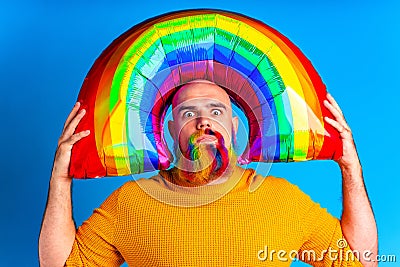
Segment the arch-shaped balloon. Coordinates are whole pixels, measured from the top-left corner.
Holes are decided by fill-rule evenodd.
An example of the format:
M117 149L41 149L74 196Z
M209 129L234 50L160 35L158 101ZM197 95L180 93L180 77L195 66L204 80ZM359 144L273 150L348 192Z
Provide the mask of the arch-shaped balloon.
M209 80L225 88L232 99L246 114L249 124L249 135L248 146L239 158L239 164L254 161L278 162L301 161L315 159L338 159L341 155L341 141L336 131L329 125L324 123L323 117L331 115L322 103L326 96L325 86L310 62L296 46L276 30L257 20L235 13L218 10L187 10L165 14L145 21L133 27L112 42L95 62L84 81L78 99L87 112L75 131L91 129L91 135L74 145L71 158L70 173L75 178L88 178L108 176L119 176L169 168L171 157L165 142L163 125L165 114L176 88L180 85L196 79Z

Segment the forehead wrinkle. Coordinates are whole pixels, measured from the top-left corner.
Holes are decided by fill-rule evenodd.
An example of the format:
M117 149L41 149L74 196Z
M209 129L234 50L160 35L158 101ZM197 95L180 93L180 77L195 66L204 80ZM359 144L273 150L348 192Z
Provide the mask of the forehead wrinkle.
M210 102L205 105L208 108L222 108L226 110L227 110L227 106L219 101L215 100L211 100ZM198 107L201 105L186 105L182 104L178 109L178 113L179 113L184 110L198 110ZM203 106L202 104L201 106Z
M217 94L220 96L225 94L227 99L224 100L228 100L229 104L231 104L231 100L230 97L224 89L216 84L208 81L202 82L202 80L196 81L198 80L196 80L183 85L177 89L173 95L171 101L172 106L178 106L179 104L177 102L180 97L182 93L188 90L199 90L197 85L206 84L210 85L210 87L207 87L206 90L212 88L213 88L213 92L219 91L221 92ZM199 97L204 97L204 95L203 95Z
M216 102L207 104L208 107L217 107L222 108L226 110L227 110L227 109L226 105L218 101Z
M193 108L191 104L187 103L187 105L184 104L184 102L196 99L197 98L208 98L208 100L213 100L219 104L221 103L225 107L219 106L214 106L223 108L228 112L232 110L232 103L230 97L224 89L217 85L213 83L208 83L213 89L210 91L210 87L203 88L199 88L200 85L206 83L191 83L189 84L185 84L179 88L177 90L172 97L171 101L172 107L172 115L175 120L175 115L179 114L182 110L186 109ZM193 90L195 92L191 98L188 98L188 94ZM205 91L210 92L208 95Z

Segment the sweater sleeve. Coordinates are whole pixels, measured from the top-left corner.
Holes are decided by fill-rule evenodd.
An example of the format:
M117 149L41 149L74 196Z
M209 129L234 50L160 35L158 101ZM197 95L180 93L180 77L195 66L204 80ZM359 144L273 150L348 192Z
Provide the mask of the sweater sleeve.
M118 211L118 198L121 188L119 188L108 197L99 208L95 209L93 213L87 221L86 221L78 228L71 253L64 266L119 266L125 261L116 248L113 243L115 227L117 221Z
M298 214L302 227L304 240L303 244L298 252L298 259L314 266L363 266L354 255L350 249L342 233L340 222L338 219L329 214L325 208L321 208L319 204L312 201L310 197L304 193L296 186L294 185L296 193L299 197L298 208Z

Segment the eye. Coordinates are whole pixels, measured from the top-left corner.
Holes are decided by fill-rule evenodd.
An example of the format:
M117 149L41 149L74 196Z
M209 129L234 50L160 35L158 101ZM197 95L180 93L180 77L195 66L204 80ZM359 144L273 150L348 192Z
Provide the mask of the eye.
M194 112L190 111L185 112L183 115L183 116L187 118L189 117L193 117L195 115Z
M212 114L218 116L222 114L223 113L219 110L217 109L213 109L215 110L212 110Z

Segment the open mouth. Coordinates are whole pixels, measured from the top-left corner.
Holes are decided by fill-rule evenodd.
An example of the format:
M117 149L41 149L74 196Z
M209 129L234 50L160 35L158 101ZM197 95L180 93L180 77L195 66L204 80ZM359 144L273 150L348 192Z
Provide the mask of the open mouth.
M216 136L205 134L203 135L198 138L197 138L196 142L197 144L206 143L215 143L219 140L215 137Z

